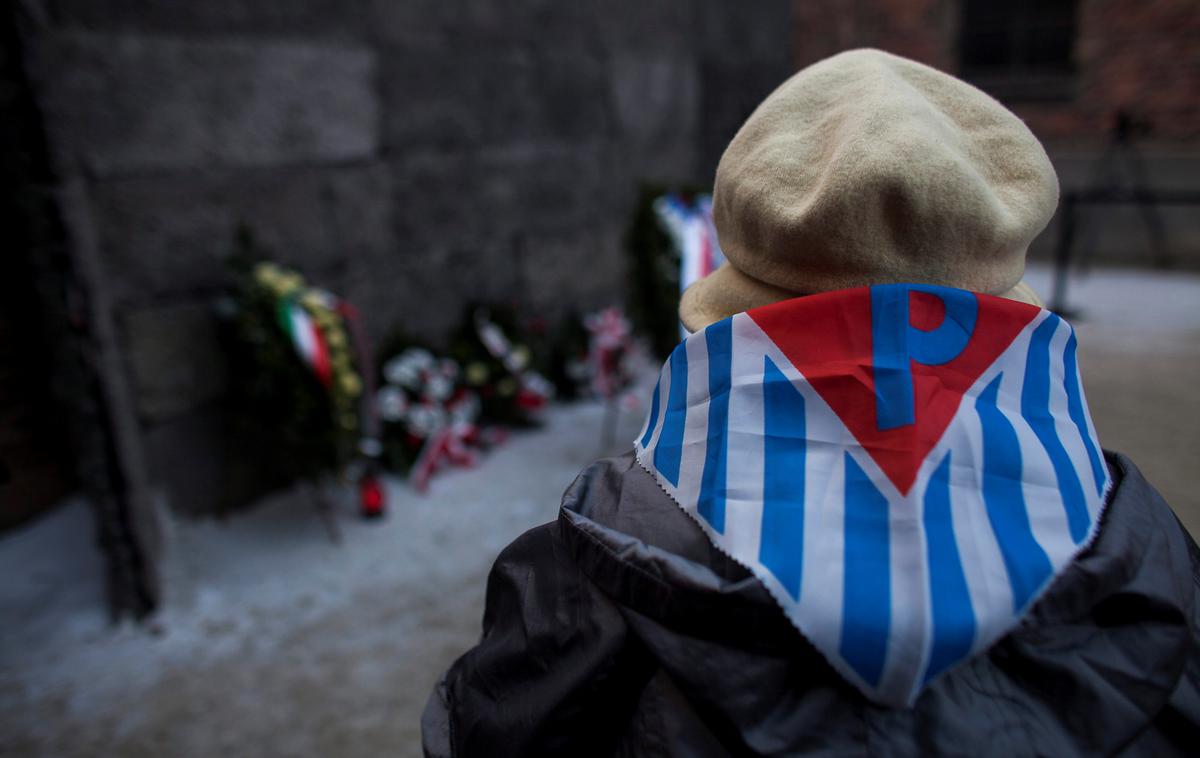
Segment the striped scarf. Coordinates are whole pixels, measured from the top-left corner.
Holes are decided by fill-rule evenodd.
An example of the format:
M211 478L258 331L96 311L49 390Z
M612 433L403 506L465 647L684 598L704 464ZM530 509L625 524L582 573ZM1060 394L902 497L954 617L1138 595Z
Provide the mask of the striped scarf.
M1093 538L1110 482L1079 381L1074 330L1054 313L1021 303L944 287L898 284L846 290L798 298L735 315L690 336L676 348L661 371L646 424L635 444L638 460L718 547L758 576L795 626L841 674L873 700L892 705L909 705L935 676L983 651L1015 626L1049 584Z

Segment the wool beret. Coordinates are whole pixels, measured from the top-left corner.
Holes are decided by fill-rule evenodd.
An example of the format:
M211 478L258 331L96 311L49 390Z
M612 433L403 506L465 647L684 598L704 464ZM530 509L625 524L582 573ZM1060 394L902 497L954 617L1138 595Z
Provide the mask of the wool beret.
M797 72L763 101L736 134L719 161L713 195L714 221L726 264L687 290L679 308L685 325L693 329L742 310L798 295L872 284L911 282L938 284L1036 302L1036 295L1021 283L1028 245L1050 220L1058 202L1058 180L1043 147L1019 117L977 88L928 66L878 50L862 49L837 54Z

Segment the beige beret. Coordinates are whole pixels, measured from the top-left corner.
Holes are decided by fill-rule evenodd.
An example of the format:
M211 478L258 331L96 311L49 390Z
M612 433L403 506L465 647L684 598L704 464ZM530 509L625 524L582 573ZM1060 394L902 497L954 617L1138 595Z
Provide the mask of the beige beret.
M1053 216L1058 197L1058 180L1042 146L1020 119L988 95L961 80L924 65L877 50L851 50L798 71L762 102L734 137L719 162L713 196L714 221L727 264L686 291L680 309L684 323L692 330L738 311L801 294L879 283L915 282L939 284L1036 302L1036 296L1021 282L1027 247Z

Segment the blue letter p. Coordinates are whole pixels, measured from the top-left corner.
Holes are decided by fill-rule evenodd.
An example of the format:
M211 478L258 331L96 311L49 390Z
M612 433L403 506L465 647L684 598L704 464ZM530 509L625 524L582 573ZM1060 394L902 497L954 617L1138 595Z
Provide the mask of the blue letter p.
M929 366L947 364L962 353L973 334L978 314L978 302L974 294L966 291L930 285L893 284L871 287L871 307L874 381L875 387L877 428L882 431L915 423L914 392L910 360ZM910 323L910 293L914 291L926 293L939 299L945 307L945 317L941 324L928 332L915 328Z

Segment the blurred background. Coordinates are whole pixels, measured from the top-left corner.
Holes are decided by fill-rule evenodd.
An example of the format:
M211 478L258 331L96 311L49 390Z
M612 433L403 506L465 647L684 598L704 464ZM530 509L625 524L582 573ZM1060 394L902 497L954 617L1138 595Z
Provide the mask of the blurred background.
M757 103L794 70L846 48L877 46L962 76L1011 106L1044 142L1062 181L1061 211L1031 249L1030 282L1079 328L1084 381L1102 443L1132 456L1194 534L1200 529L1200 399L1200 8L1193 0L751 0L512 0L13 0L0 14L0 112L4 254L0 259L0 696L0 755L419 755L419 713L438 674L478 636L486 571L500 548L527 528L554 518L561 493L588 460L627 449L642 420L646 380L679 334L673 314L680 287L721 261L705 203L720 152Z

